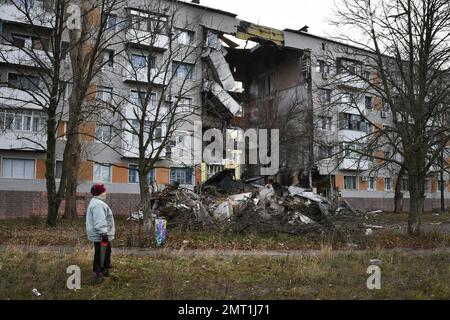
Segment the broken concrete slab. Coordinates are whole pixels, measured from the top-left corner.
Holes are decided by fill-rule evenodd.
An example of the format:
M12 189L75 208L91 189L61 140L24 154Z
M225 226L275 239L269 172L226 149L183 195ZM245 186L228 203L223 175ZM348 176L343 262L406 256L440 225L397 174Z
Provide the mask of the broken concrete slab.
M210 63L211 61L211 66L218 79L219 79L223 89L227 91L231 91L236 87L236 83L229 66L222 52L215 50L211 50L209 55Z

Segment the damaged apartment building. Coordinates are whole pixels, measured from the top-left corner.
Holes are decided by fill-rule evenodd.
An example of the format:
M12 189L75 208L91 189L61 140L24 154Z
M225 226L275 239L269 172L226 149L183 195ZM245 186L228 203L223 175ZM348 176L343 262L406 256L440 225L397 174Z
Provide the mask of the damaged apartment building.
M106 184L110 205L118 215L127 215L139 202L136 138L126 131L116 135L115 125L120 128L133 123L133 105L138 103L142 88L151 85L155 87L154 101L168 104L178 101L181 110L199 110L186 116L186 124L177 129L168 148L161 153L148 179L155 187L160 188L178 182L185 188L193 189L223 169L235 169L237 179L253 178L258 175L257 167L240 164L240 150L231 150L232 157L216 163L196 162L192 154L194 135L193 122L201 121L203 130L218 129L224 132L236 132L236 141L244 138L237 133L242 129L280 129L280 168L275 180L284 185L299 184L304 187L315 187L318 192L329 195L339 190L340 196L359 208L392 210L394 174L380 171L379 176L369 176L369 164L355 166L353 159L346 159L336 166L330 165L334 152L324 145L322 137L344 143L350 141L362 127L343 127L338 124L346 112L338 109L324 113L317 107L322 95L320 83L333 72L329 65L338 63L319 58L335 46L335 42L309 34L307 28L299 30L278 30L238 19L236 14L204 6L198 0L193 2L158 0L158 7L150 8L147 1L131 0L107 16L111 24L109 32L117 33L105 53L107 62L89 90L94 100L107 100L109 104L122 103L127 120L112 117L109 123L91 121L85 126L88 132L79 172L79 214L83 213L87 205L91 184L99 182ZM0 1L0 200L0 217L46 215L45 142L43 131L47 119L37 104L31 102L34 88L42 86L37 75L40 67L24 58L20 48L26 47L42 55L53 43L41 41L51 36L51 25L30 26L11 1ZM68 80L65 98L61 102L62 117L58 127L57 166L56 175L60 176L67 119L64 114L71 87ZM167 21L168 27L161 29L151 44L145 42L146 36L151 37L151 26L156 16L159 21ZM156 73L160 65L166 65L175 82L167 83L164 77L155 76L151 80L142 75ZM381 124L389 121L389 114L375 106L372 110ZM437 198L437 181L430 176L429 199ZM191 54L181 58L170 54L173 46ZM177 80L187 86L183 98L177 97ZM37 13L46 1L34 1ZM164 135L167 129L162 125L157 134ZM346 57L336 54L340 62Z

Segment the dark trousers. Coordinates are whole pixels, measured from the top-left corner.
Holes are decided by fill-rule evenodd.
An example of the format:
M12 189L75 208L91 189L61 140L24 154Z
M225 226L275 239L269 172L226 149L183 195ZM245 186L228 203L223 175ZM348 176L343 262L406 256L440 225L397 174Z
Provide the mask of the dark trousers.
M109 241L108 243L108 247L107 245L104 263L104 268L101 267L101 242L94 242L95 254L94 252L93 271L94 273L98 274L102 272L111 267L111 245Z

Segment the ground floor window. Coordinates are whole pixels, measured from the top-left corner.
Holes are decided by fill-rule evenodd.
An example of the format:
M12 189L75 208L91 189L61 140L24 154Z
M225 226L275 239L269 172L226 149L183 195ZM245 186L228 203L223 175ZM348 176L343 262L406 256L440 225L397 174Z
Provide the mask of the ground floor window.
M171 184L178 182L182 185L193 185L192 180L193 172L192 168L171 168Z
M392 189L392 178L388 177L386 177L385 180L385 190L387 191L391 191Z
M2 164L2 177L6 178L21 179L35 179L35 160L21 159L12 159L4 158Z
M357 190L357 177L355 176L345 176L344 179L344 188L347 190Z
M369 190L375 190L376 185L376 181L375 177L369 177Z
M131 184L135 184L139 183L139 173L138 168L140 168L136 165L129 165L129 183ZM148 181L151 185L152 184L156 182L156 169L154 168L149 172L148 177Z
M99 182L111 182L111 175L112 177L111 170L111 166L109 165L104 165L97 163L95 163L94 166L94 181Z

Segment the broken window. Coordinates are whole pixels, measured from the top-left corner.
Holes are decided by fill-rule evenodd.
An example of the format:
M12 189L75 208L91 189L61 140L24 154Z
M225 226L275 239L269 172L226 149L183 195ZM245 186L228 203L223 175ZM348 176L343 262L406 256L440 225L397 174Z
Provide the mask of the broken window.
M217 33L210 30L208 30L207 34L206 45L207 47L212 48L217 50L221 50L222 46L222 44L218 34Z
M195 32L189 30L185 30L177 28L175 28L174 35L174 41L179 44L186 45L192 44L194 40L195 34Z

